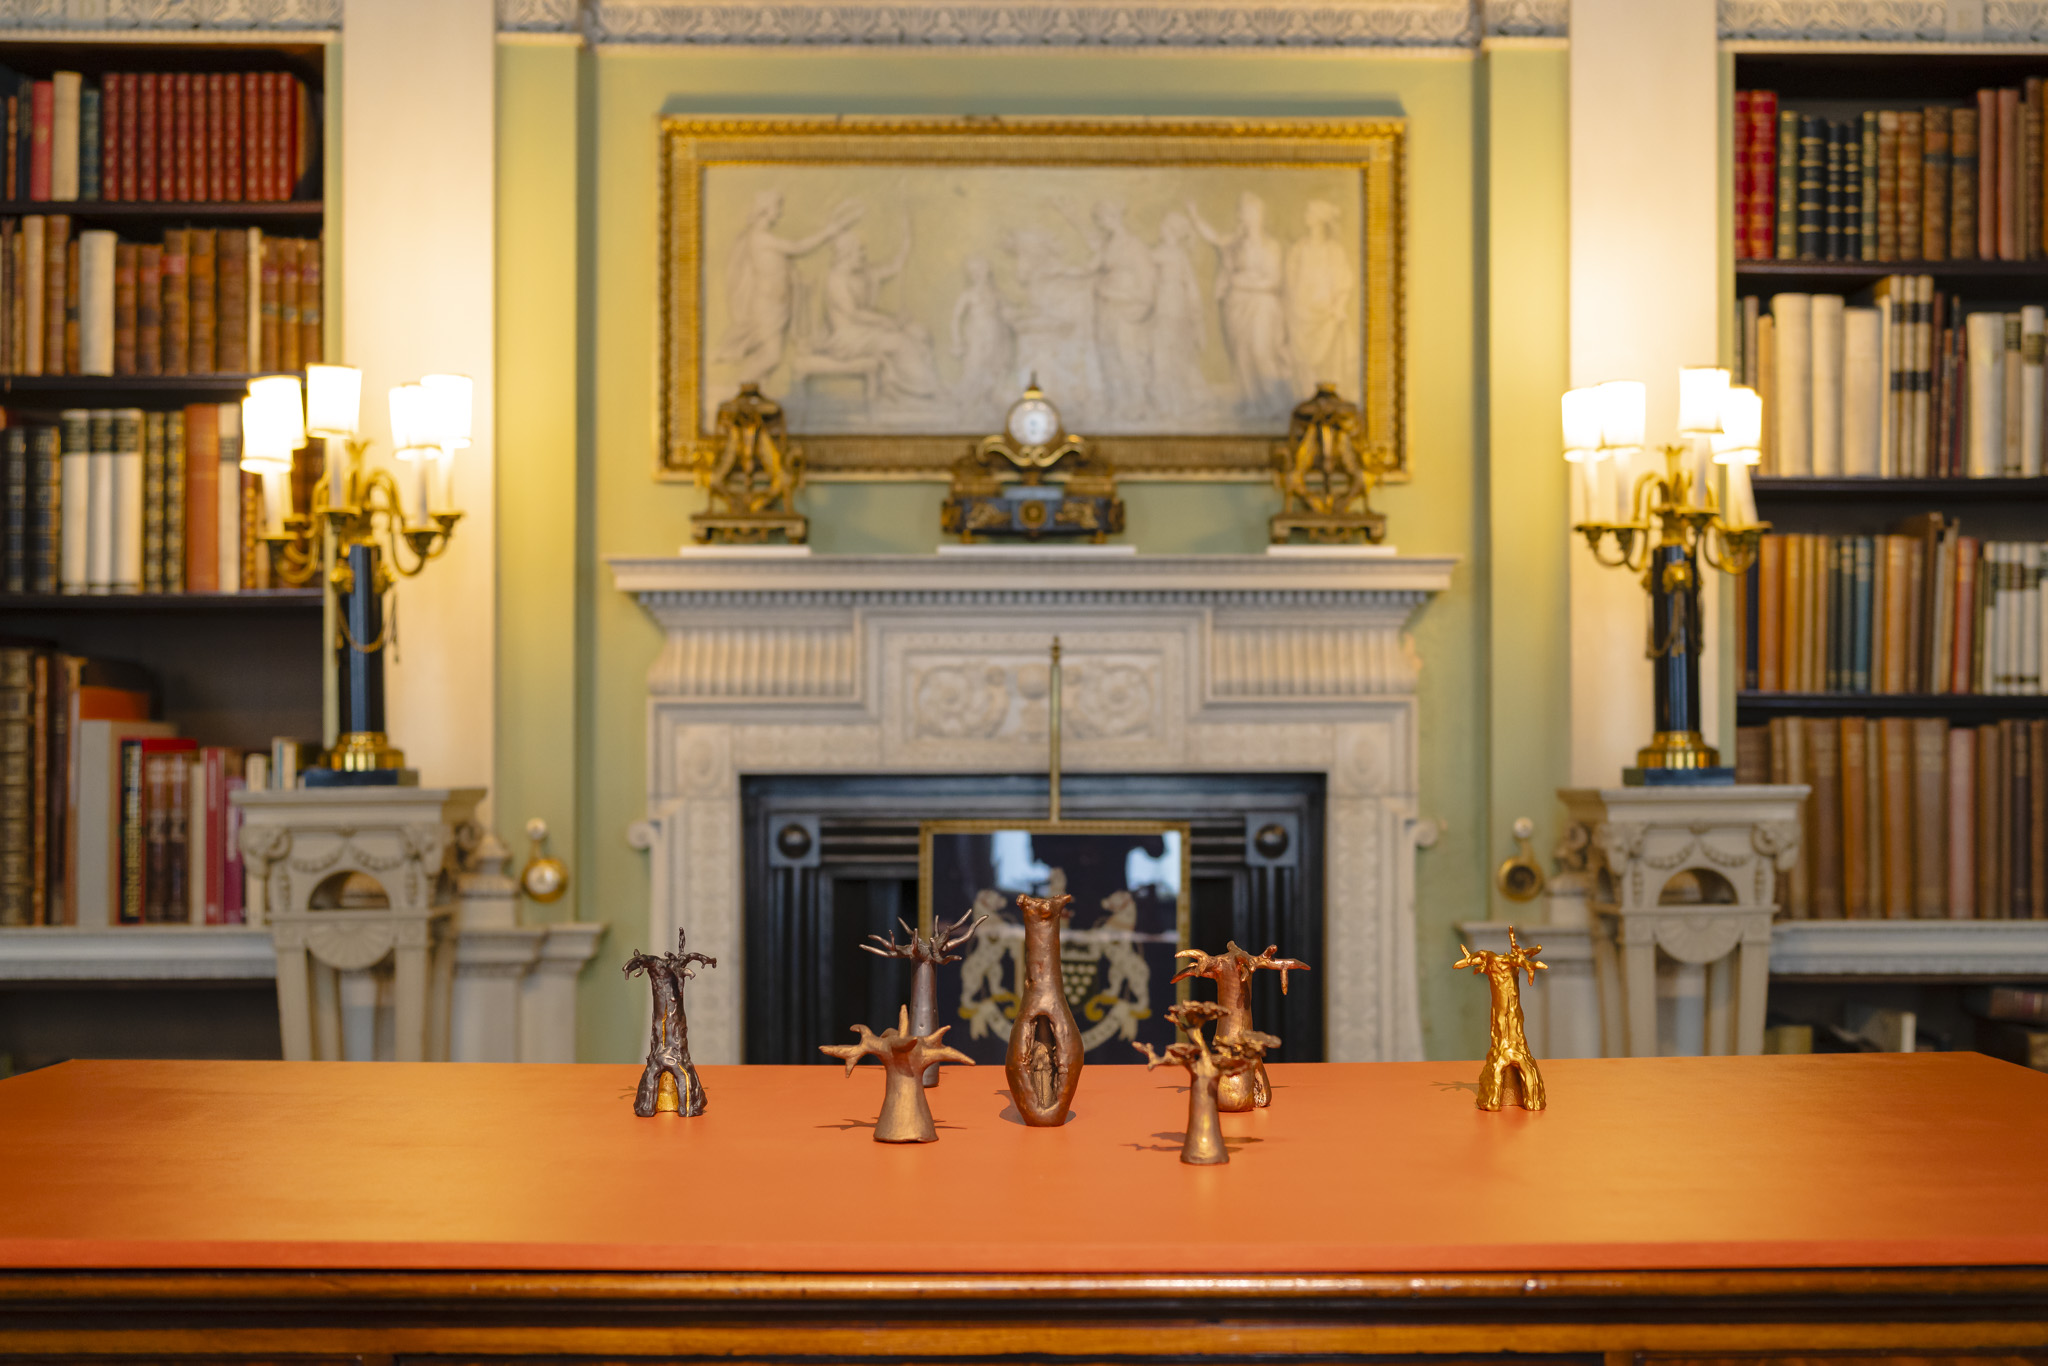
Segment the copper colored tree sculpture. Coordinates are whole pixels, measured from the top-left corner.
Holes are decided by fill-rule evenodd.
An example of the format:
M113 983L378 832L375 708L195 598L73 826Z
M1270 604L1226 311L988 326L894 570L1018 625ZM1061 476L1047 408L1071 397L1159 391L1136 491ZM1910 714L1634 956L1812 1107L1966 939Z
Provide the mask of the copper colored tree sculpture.
M649 1053L636 1095L635 1114L644 1117L667 1111L691 1118L703 1114L708 1100L690 1058L682 984L695 976L694 965L717 967L716 959L700 953L686 952L684 932L678 931L678 952L656 956L637 951L623 968L626 976L645 974L652 984L654 1001Z
M937 1025L936 966L957 962L961 956L952 952L968 943L986 916L976 916L971 909L958 920L927 936L899 921L910 942L898 945L892 934L886 942L878 935L869 935L873 943L860 945L864 950L882 957L906 959L914 964L909 1015L909 1031L920 1036L930 1035ZM939 1084L940 1068L935 1062L925 1069L922 1084L929 1088Z
M1017 901L1025 926L1025 950L1016 1016L1006 1056L1006 1074L1017 1112L1027 1127L1055 1127L1065 1123L1083 1066L1083 1041L1065 996L1060 965L1060 927L1073 896L1065 894L1046 899L1019 894Z
M865 1024L851 1026L860 1036L858 1044L820 1045L820 1051L845 1060L848 1075L864 1056L878 1056L885 1068L885 1093L873 1137L879 1143L927 1143L938 1138L920 1078L925 1068L946 1061L973 1066L971 1058L942 1042L948 1027L938 1027L922 1037L911 1030L909 1007L900 1009L898 1025L877 1036Z
M1193 949L1178 951L1176 958L1188 960L1188 965L1171 980L1175 983L1195 976L1214 978L1217 988L1217 1003L1227 1011L1214 1031L1218 1044L1253 1029L1248 990L1252 974L1259 969L1279 970L1283 995L1287 988L1287 972L1294 970L1310 971L1309 965L1298 960L1273 958L1276 944L1255 957L1231 941L1220 956ZM1271 1087L1262 1059L1248 1070L1232 1072L1222 1080L1218 1103L1223 1111L1237 1112L1270 1105Z
M1490 989L1490 1049L1482 1069L1477 1104L1481 1110L1497 1111L1510 1099L1526 1110L1539 1111L1546 1107L1544 1084L1526 1041L1517 970L1525 972L1533 984L1535 970L1548 968L1536 958L1542 946L1519 946L1512 926L1509 930L1510 951L1504 954L1461 947L1464 954L1453 966L1458 969L1469 967L1488 978Z
M1186 1000L1168 1008L1165 1016L1188 1036L1187 1041L1176 1042L1159 1053L1140 1041L1132 1045L1146 1057L1148 1070L1168 1061L1188 1069L1190 1080L1189 1109L1181 1161L1188 1164L1211 1165L1230 1161L1220 1126L1219 1087L1228 1078L1240 1076L1260 1064L1265 1049L1279 1046L1279 1038L1247 1029L1209 1044L1202 1035L1204 1025L1227 1018L1227 1008L1218 1003Z

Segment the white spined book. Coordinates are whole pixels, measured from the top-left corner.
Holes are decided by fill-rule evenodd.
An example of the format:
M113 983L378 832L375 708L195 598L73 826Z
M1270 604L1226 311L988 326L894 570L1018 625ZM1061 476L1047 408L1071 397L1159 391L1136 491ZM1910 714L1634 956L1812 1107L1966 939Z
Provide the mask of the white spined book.
M2003 373L2004 353L2004 318L2000 312L1975 312L1965 318L1968 383L1968 447L1967 470L1969 477L1994 477L2002 472L2005 442L2003 427L2004 405Z
M1886 388L1881 349L1881 313L1875 308L1857 307L1844 310L1843 335L1842 474L1852 477L1877 477L1880 473L1880 440L1883 398Z
M143 562L144 480L142 441L143 414L139 408L125 408L112 411L112 460L114 495L113 529L115 549L114 591L121 593L142 592Z
M114 455L112 409L90 409L87 446L91 495L88 537L88 592L109 593L116 591L117 542L116 511L116 476Z
M78 266L79 362L82 375L110 376L114 374L115 348L115 315L114 280L117 237L112 231L95 229L80 233L78 243Z
M82 89L82 74L75 72L58 71L51 75L53 102L50 154L50 198L54 201L76 201L79 195L80 129L80 96Z
M2021 310L2021 381L2020 404L2021 434L2019 450L2021 476L2034 477L2042 474L2043 454L2044 356L2048 356L2048 310L2040 305L2026 305Z
M1816 477L1838 477L1843 471L1843 426L1844 300L1840 295L1818 294L1812 296L1810 320L1812 403L1811 473Z
M1779 476L1802 477L1812 474L1812 336L1811 325L1813 296L1802 293L1783 293L1772 296L1771 309L1775 324L1778 375L1776 386L1778 401L1775 451Z

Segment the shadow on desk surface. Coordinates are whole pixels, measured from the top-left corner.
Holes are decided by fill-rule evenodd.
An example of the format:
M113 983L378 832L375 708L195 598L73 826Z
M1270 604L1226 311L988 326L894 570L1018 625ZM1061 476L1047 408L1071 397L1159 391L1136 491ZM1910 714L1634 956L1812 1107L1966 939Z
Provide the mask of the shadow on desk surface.
M950 1068L930 1099L943 1136L935 1145L877 1145L852 1122L875 1114L882 1074L795 1067L701 1068L710 1110L692 1121L630 1113L637 1067L75 1061L0 1083L0 1153L36 1153L33 1181L19 1165L0 1209L0 1267L413 1269L755 1272L1105 1273L1162 1272L1323 1273L2048 1264L2048 1077L1971 1054L1550 1061L1548 1111L1480 1113L1468 1088L1476 1062L1275 1065L1272 1109L1223 1118L1233 1160L1210 1169L1181 1165L1161 1137L1183 1127L1186 1094L1171 1076L1130 1067L1088 1069L1069 1126L1035 1131L1000 1119L1008 1101L998 1069Z

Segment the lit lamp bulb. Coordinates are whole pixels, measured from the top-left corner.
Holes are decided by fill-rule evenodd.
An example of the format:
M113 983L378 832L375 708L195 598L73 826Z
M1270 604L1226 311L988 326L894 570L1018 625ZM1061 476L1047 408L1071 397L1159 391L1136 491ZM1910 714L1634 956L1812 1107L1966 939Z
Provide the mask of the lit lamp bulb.
M1595 520L1598 515L1598 465L1608 455L1602 448L1599 394L1595 388L1585 387L1567 391L1561 399L1564 458L1574 466L1574 482L1580 493L1581 520Z
M1631 521L1633 513L1633 457L1643 448L1647 418L1647 385L1641 381L1605 381L1598 388L1603 447L1612 455L1614 462L1614 522L1625 524Z
M290 477L294 452L305 444L306 434L298 379L290 376L269 376L252 380L242 404L242 444L241 468L261 475L266 536L282 536L290 501Z
M419 385L425 392L438 457L433 461L434 477L430 482L430 512L452 512L452 463L454 451L471 445L473 414L473 383L467 375L433 374L422 378Z
M409 526L426 523L429 507L428 468L433 462L434 431L429 395L422 385L416 383L392 387L388 392L393 446L398 460L411 465L412 507L405 520Z

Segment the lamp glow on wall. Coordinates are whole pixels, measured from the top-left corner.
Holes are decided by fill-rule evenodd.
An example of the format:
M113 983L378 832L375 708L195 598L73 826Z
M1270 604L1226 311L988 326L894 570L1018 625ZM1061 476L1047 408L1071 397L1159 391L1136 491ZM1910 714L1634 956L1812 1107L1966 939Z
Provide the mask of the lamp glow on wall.
M395 781L404 756L389 744L384 728L383 650L391 643L382 600L399 576L411 577L445 552L462 514L452 504L452 452L470 443L473 386L465 376L437 375L390 391L394 447L412 485L409 497L389 470L370 468L363 459L370 443L359 435L362 373L351 366L309 365L302 408L297 378L273 375L252 380L245 403L245 466L265 471L267 522L271 522L269 488L273 472L287 488L291 454L311 435L326 442L326 467L315 489L313 514L334 541L329 583L337 597L339 636L335 653L342 733L328 755L325 768L305 780L320 785L381 785ZM278 518L279 531L292 532L291 518Z
M1661 446L1664 470L1631 468L1645 444L1647 389L1641 382L1620 381L1569 391L1561 401L1565 458L1577 468L1583 518L1575 524L1600 564L1640 572L1653 606L1649 648L1655 684L1656 733L1624 780L1652 782L1731 782L1732 776L1699 730L1699 658L1704 642L1698 561L1733 576L1747 572L1768 526L1757 521L1748 468L1759 459L1762 407L1753 390L1731 387L1726 369L1687 366L1679 373L1678 440ZM1611 469L1611 478L1599 478L1603 464ZM1713 473L1722 471L1718 497Z

